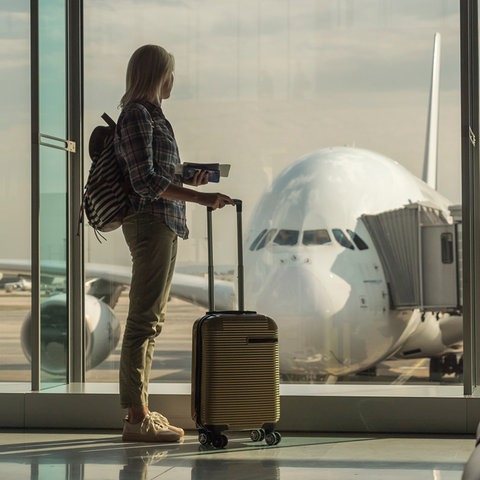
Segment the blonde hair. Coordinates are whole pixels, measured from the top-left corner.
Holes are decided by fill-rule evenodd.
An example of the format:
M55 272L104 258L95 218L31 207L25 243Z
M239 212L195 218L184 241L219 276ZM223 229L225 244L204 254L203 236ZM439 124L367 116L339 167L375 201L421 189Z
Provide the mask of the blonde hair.
M171 76L174 70L175 63L173 55L166 51L163 47L156 45L145 45L138 48L132 55L127 66L126 79L126 90L121 100L120 105L122 108L134 101L145 100L160 104L162 99L161 95L164 85L171 81Z

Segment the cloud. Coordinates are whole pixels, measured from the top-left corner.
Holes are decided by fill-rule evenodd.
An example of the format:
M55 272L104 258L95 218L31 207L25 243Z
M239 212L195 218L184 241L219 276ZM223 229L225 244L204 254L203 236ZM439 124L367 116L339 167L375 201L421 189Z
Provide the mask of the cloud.
M11 11L5 10L3 4L0 13L0 70L3 79L5 70L21 68L29 68L30 52L29 38L30 24L29 15L28 11ZM16 6L20 7L23 2ZM7 3L6 7L10 6Z
M158 1L86 0L85 6L85 93L86 133L100 121L99 117L104 110L115 116L124 87L126 66L131 53L143 43L159 43L175 54L177 67L173 96L165 105L165 110L174 123L184 160L230 161L234 170L224 186L238 197L248 196L248 203L255 201L273 174L300 156L320 147L348 144L375 150L399 161L416 174L420 172L423 155L433 41L435 31L442 33L440 165L439 174L440 189L450 198L459 198L460 184L459 80L460 76L458 2L423 0L372 1L241 0L224 2L213 0ZM6 144L0 151L2 162L9 162L9 151L18 155L17 142L29 145L29 20L27 0L3 0L0 15L0 75L2 79L0 122L0 141ZM7 175L24 176L27 189L29 179L24 166L16 173L12 168ZM28 148L23 149L20 161L29 166ZM8 203L0 194L0 205ZM235 181L241 176L246 182Z
M273 97L279 98L298 93L291 90L296 81L303 85L302 94L317 96L333 91L424 90L430 74L431 53L434 32L441 29L444 44L442 88L459 88L459 42L458 9L441 1L436 7L424 2L386 2L384 9L375 1L364 1L360 9L355 3L333 2L242 1L219 3L205 0L201 2L184 2L177 4L158 2L133 3L124 1L115 2L116 16L111 15L112 1L94 2L86 11L86 62L87 82L95 74L96 88L102 90L102 81L122 91L126 64L132 51L143 43L160 43L175 54L177 62L177 77L175 92L176 98L224 99L229 100L233 97L257 98L268 90Z

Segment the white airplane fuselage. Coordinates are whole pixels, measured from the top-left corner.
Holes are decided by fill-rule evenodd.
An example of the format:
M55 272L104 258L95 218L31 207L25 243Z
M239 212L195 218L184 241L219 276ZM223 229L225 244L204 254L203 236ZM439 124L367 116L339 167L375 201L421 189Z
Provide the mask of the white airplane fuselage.
M319 150L303 157L281 172L259 202L247 231L245 257L245 284L246 306L271 316L279 325L280 367L282 374L307 375L327 374L341 376L369 368L399 351L406 342L414 337L421 321L420 312L413 310L392 310L385 276L380 259L369 233L360 218L362 214L374 214L402 207L413 202L428 201L449 215L447 200L396 162L370 151L353 148L336 147ZM263 241L259 235L266 230Z

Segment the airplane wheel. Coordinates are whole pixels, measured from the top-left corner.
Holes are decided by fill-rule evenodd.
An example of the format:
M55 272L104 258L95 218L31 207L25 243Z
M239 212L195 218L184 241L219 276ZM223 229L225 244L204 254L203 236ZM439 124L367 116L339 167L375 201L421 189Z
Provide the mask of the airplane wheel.
M456 377L460 380L459 381L463 382L463 356L462 354L458 362L458 369L456 373Z
M430 381L435 382L440 382L442 378L442 359L438 357L434 357L430 359L429 372L429 377Z
M447 354L443 357L442 368L444 374L452 374L457 373L458 369L458 365L459 363L457 359L457 355L454 353L449 353L451 354Z

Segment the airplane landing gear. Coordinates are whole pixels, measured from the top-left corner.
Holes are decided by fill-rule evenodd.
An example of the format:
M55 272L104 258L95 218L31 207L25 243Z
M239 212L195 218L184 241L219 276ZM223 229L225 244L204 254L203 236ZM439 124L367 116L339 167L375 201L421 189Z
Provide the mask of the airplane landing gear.
M430 381L434 382L438 382L442 380L443 376L448 375L454 374L457 379L463 375L463 355L457 357L457 354L453 353L449 353L441 357L435 357L430 359L429 375Z

